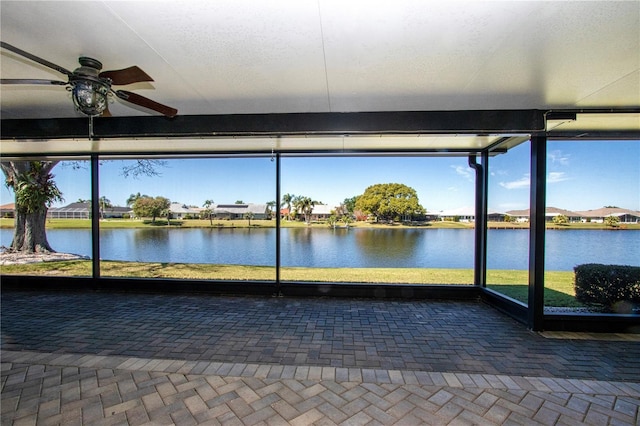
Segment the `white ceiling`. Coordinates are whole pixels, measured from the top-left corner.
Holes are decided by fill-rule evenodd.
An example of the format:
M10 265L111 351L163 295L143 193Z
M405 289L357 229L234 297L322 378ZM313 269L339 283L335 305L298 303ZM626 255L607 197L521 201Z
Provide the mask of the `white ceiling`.
M178 109L181 115L247 113L574 108L640 106L640 2L480 1L231 0L145 2L141 1L0 1L1 40L73 71L80 55L91 56L102 61L106 70L138 65L154 78L155 82L122 87ZM0 85L1 118L41 118L78 116L64 87ZM2 78L64 79L62 75L3 50L0 57ZM109 109L117 116L154 114L126 106L117 99Z

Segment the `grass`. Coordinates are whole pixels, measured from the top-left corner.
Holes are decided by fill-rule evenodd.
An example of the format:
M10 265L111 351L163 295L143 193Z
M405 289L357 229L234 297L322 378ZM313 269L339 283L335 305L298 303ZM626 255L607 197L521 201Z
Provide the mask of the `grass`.
M582 307L585 306L575 299L574 280L574 273L571 271L545 271L545 292L544 297L546 306L563 307ZM487 270L487 287L527 304L528 294L528 271L524 270Z
M282 267L281 272L281 281L326 282L419 284L431 285L471 285L473 281L473 269L405 268L326 268ZM141 262L102 261L100 265L102 277L162 278L204 280L262 281L275 281L275 268L266 266L162 263ZM47 262L18 265L5 265L0 268L1 274L51 276L92 276L92 264L90 260L72 260L74 261ZM573 285L573 271L550 271L545 273L545 306L578 307L584 306L576 301ZM488 287L517 300L526 303L528 295L528 272L523 270L488 270L487 275Z

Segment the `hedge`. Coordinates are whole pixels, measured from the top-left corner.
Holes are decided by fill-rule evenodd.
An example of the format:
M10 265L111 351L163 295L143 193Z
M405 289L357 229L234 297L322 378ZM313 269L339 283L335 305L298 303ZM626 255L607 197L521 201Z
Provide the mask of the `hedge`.
M620 302L624 302L634 304L640 307L640 267L617 265L589 264L578 265L574 268L575 276L575 289L576 299L580 302L587 304L593 304L602 305L610 309L615 310L615 305Z

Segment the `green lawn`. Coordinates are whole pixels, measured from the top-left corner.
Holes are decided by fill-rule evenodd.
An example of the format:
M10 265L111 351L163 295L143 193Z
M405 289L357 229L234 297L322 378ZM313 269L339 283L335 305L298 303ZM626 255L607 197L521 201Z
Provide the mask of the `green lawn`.
M447 285L471 285L473 281L473 269L399 268L326 268L282 267L281 272L281 281L328 282L380 283ZM270 281L275 279L275 267L232 265L156 263L138 262L101 261L101 276L108 277L163 278L184 279L221 280L247 281L251 280ZM38 263L23 265L5 265L0 268L1 274L67 276L91 276L92 271L91 260L75 260L71 261ZM545 293L545 302L546 306L575 307L584 306L575 300L573 285L573 272L552 272L545 273L546 286ZM528 271L514 270L490 270L487 274L488 287L515 299L526 303L528 292L527 286L528 278Z

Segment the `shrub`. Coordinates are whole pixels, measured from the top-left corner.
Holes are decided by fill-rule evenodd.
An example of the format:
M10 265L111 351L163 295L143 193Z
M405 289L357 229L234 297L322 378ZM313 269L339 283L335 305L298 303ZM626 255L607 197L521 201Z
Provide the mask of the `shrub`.
M576 299L580 302L587 304L595 304L602 305L607 308L616 311L621 304L631 304L640 305L640 267L616 265L588 264L579 265L574 268L575 276L575 289Z
M606 226L613 227L617 227L620 225L620 221L619 217L615 216L608 216L604 218L604 223Z
M555 216L552 218L552 222L555 224L560 225L565 225L569 224L569 218L565 215L560 214L560 215Z

